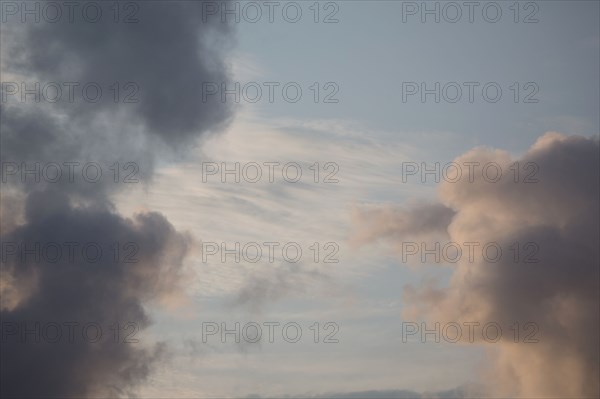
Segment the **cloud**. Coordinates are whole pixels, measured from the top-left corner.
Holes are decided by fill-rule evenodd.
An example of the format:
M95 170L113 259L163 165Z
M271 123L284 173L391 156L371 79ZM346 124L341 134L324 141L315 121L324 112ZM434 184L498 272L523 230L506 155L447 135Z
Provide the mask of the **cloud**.
M549 133L540 138L518 162L521 169L529 162L537 166L536 183L524 183L521 176L516 180L511 166L516 162L506 152L485 148L476 148L457 158L454 162L496 162L505 173L497 183L486 181L482 174L474 174L474 180L463 179L453 183L445 181L440 184L438 192L440 204L447 208L450 220L441 218L445 225L447 239L452 242L496 242L505 252L500 261L491 261L476 251L474 262L463 257L456 264L448 287L439 287L428 282L422 286L406 285L403 294L405 319L423 319L433 322L496 322L505 329L499 342L488 345L491 363L487 380L489 392L499 396L544 397L598 397L599 349L598 341L599 243L599 146L598 139ZM424 232L423 226L412 224L411 220L430 220L431 207L412 208L410 216L404 211L389 216L370 218L372 211L361 215L376 225L358 226L358 234L372 239L410 240ZM514 343L510 327L517 323L522 327L527 322L535 323L539 329L538 343ZM537 243L536 263L527 263L525 255L515 259L509 249L515 243ZM474 343L483 344L484 340L479 336ZM440 226L427 230L439 233ZM388 209L378 213L385 216Z
M59 182L37 181L30 175L24 183L18 173L2 181L1 207L3 251L1 297L2 340L1 397L74 397L130 395L150 373L154 363L166 354L163 344L113 342L110 327L118 322L121 327L129 323L141 332L152 323L145 308L156 301L171 302L186 286L184 262L191 239L178 231L158 212L144 212L127 219L115 210L114 195L126 186L107 177L114 163L135 162L141 182L151 184L155 163L179 159L205 136L222 129L232 117L233 109L219 101L202 101L202 82L220 82L229 79L224 55L231 47L234 31L227 23L202 21L201 2L139 2L138 24L115 23L108 17L96 23L62 21L58 23L20 23L19 19L2 25L2 72L30 88L36 84L75 82L78 89L90 82L102 88L103 96L96 102L85 101L80 95L70 102L65 92L58 102L35 101L31 95L23 102L13 99L0 104L3 172L8 164L31 168L38 164L74 162L98 162L105 177L96 183L62 178ZM36 322L46 326L67 323L97 323L104 334L99 342L82 341L77 331L73 342L63 335L58 343L31 341L35 336L12 335L13 329L34 328ZM15 244L25 248L48 247L54 243L64 251L55 263L46 252L40 257L12 253ZM80 248L89 243L101 249L102 257L91 262ZM64 243L76 243L74 259L69 257ZM134 92L137 102L123 102L123 96ZM100 3L105 15L113 15L109 3ZM113 89L115 83L120 84L120 98L116 102Z
M198 139L221 130L233 116L233 108L214 96L203 98L203 82L223 82L229 79L225 55L233 44L233 27L216 19L202 20L202 2L138 2L137 23L116 23L108 16L93 24L77 19L73 24L65 17L57 23L20 23L20 19L12 18L2 25L2 71L14 81L4 82L2 89L6 99L0 106L2 117L2 147L0 154L4 162L28 163L71 162L103 162L105 174L109 166L117 162L136 162L144 182L150 182L157 159L180 160L183 150L198 143ZM107 178L95 185L62 184L62 189L97 198L97 190L114 191L115 185L106 183ZM59 100L53 102L46 99L54 95L53 83L61 88ZM101 4L102 14L112 16L114 11L109 3ZM8 95L8 83L19 85L17 95ZM38 101L32 93L21 97L26 90L38 93ZM36 190L44 185L34 184Z
M421 203L416 203L406 209L388 206L377 206L369 209L363 208L353 210L354 223L361 226L360 230L357 230L352 238L352 242L359 245L370 243L381 237L402 237L409 234L414 238L418 236L428 237L433 236L447 236L446 228L455 214L453 210L441 204Z
M232 26L215 18L202 21L202 2L162 2L152 3L137 2L136 23L117 23L108 16L93 24L80 20L70 23L66 17L57 23L9 23L6 29L11 36L5 42L6 64L3 69L25 75L30 88L35 78L43 85L50 82L76 82L82 86L91 82L98 84L104 92L99 101L91 104L85 101L68 102L65 94L57 104L72 118L87 122L101 114L109 116L125 109L131 121L143 125L144 131L160 137L169 145L181 145L184 140L219 125L229 118L231 109L218 100L203 99L202 86L204 82L222 82L228 79L224 55L231 46ZM122 96L134 93L130 98L140 100L131 103L121 97L116 102L112 85L116 83L134 82L136 86L130 89L122 88ZM112 15L113 9L108 5L101 5L103 15Z
M153 362L165 353L162 344L154 347L142 341L138 344L115 341L111 328L117 323L123 327L132 322L131 332L144 329L151 323L143 306L157 300L167 299L183 287L184 270L182 266L190 240L176 231L162 215L155 213L138 214L134 219L126 219L106 209L73 208L64 196L35 193L28 197L26 223L2 237L4 243L24 243L31 248L38 243L77 243L72 260L65 255L57 263L44 256L39 259L32 255L8 256L3 264L3 275L11 276L22 295L18 302L2 310L3 337L2 352L2 397L64 397L113 396L135 387L135 383L148 375ZM132 259L124 256L115 260L112 244L134 242L138 249ZM96 323L102 331L102 340L92 343L81 336L80 331L86 323ZM102 249L102 256L85 257L81 247L87 243L94 243ZM53 323L59 324L63 337L56 343L50 343L54 336L54 330L44 332L44 328ZM35 323L40 325L38 335L40 343L35 343L35 335L25 336L13 335L10 331L36 330ZM74 339L69 341L66 323L79 323L74 328Z
M320 399L354 399L352 398L369 399L452 399L467 398L482 397L483 393L481 386L473 384L466 384L456 388L448 390L433 392L418 392L410 390L376 390L345 392L332 392L323 394L294 396L294 397ZM248 398L261 398L264 396L248 396ZM284 398L289 396L283 396Z
M267 305L273 303L293 294L305 294L316 286L320 286L330 288L333 283L328 275L316 269L311 270L305 269L302 265L294 264L282 264L261 273L257 272L250 275L235 297L231 302L231 306L240 306L257 313L262 312Z

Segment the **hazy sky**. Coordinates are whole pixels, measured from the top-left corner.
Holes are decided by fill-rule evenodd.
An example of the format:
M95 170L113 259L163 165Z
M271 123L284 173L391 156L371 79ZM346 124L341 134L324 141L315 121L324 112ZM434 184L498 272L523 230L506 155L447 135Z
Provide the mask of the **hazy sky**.
M2 263L2 397L68 396L215 397L275 396L364 397L596 397L598 393L598 197L600 109L600 3L596 1L441 2L365 1L231 2L169 1L97 2L103 14L94 22L77 7L69 22L66 3L57 2L63 19L53 24L45 3L1 1ZM116 262L61 259L54 264L41 249L41 261L21 250L49 243L95 243L113 256L115 242L120 251ZM103 328L105 342L60 339L58 346L44 340L44 325L71 322L95 322ZM65 162L97 163L103 175L91 184L76 167L75 182L67 181ZM42 173L38 182L21 169L63 164L63 178L54 182ZM131 322L137 343L110 342L112 324ZM80 88L92 82L104 91L101 100L92 102ZM41 345L21 330L41 322ZM64 82L75 82L74 101L68 100ZM48 100L54 91L53 81L63 88L59 101ZM126 262L132 244L136 263ZM252 342L259 327L263 339ZM40 94L21 95L28 88Z

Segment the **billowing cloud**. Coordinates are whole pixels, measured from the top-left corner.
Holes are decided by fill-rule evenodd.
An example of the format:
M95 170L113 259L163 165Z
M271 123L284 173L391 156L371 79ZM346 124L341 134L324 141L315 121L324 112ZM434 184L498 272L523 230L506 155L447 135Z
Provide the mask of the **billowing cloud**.
M439 185L439 203L448 209L444 214L453 216L449 219L438 218L438 227L424 229L434 233L445 230L445 241L457 243L496 243L504 252L501 258L485 256L481 250L474 252L474 260L464 256L456 263L449 286L441 287L428 283L423 286L405 286L403 296L406 306L404 314L406 320L424 319L431 323L496 322L504 329L499 342L487 344L491 361L487 382L491 393L498 396L545 397L598 397L599 349L599 247L599 139L548 133L539 139L521 159L513 160L506 152L484 148L475 148L454 161L460 164L477 161L481 165L496 163L504 173L496 182L480 173L474 173L472 182L467 177L456 182L444 181ZM431 217L430 207L416 208L380 219L376 226L359 227L356 234L395 241L414 241L415 237L423 237L424 228L411 220L429 221ZM518 322L521 337L514 343L514 332L509 329ZM524 342L523 338L534 330L536 342ZM474 344L490 342L475 334ZM515 242L521 245L520 257L515 257ZM515 175L515 161L519 162L520 175ZM465 333L461 340L466 343L469 339ZM534 243L524 251L523 244ZM526 331L522 330L526 323L531 323ZM531 174L527 183L522 179Z
M36 81L42 87L53 82L66 89L65 83L75 84L75 101L70 101L67 89L57 102L8 95L16 86L3 84L1 112L2 204L2 283L0 287L2 330L0 392L2 397L76 397L129 395L152 370L152 364L166 352L161 344L155 347L146 342L124 343L122 335L115 341L112 326L119 325L123 334L144 329L152 323L145 308L150 303L169 300L183 290L184 260L191 242L187 235L177 232L161 213L147 212L127 218L116 212L112 195L124 187L122 175L114 182L114 162L123 173L125 163L134 163L135 180L150 183L155 163L176 159L205 135L220 130L232 117L232 109L218 100L203 101L202 82L221 82L229 78L223 56L231 44L233 27L219 21L202 21L202 2L136 2L136 23L114 23L112 4L100 2L104 18L94 23L78 19L73 23L64 17L59 23L21 23L18 18L2 24L2 80L35 89ZM62 165L62 178L55 182L29 174L23 182L21 168L35 169L37 165ZM82 180L81 165L96 162L104 174L96 183ZM81 329L89 322L101 327L102 336L96 343L82 338ZM90 83L104 93L96 102L82 97L81 88ZM63 335L56 343L47 339L59 325ZM75 179L70 179L68 163L75 163ZM133 102L123 101L129 95Z
M167 299L183 286L182 264L189 245L189 239L176 231L162 215L155 213L138 214L134 219L126 219L109 210L73 207L65 196L34 193L28 197L26 214L27 222L3 237L4 250L3 275L10 275L20 296L15 303L7 303L12 295L3 296L2 325L2 397L76 397L120 395L149 373L153 361L164 352L160 345L154 348L141 340L135 343L129 341L140 338L139 330L146 328L150 322L143 305L152 301ZM50 249L40 251L40 255L12 247L25 246L30 250L37 244ZM114 325L119 325L122 330L116 339ZM66 243L73 243L71 253ZM97 334L102 336L94 343ZM134 243L130 250L127 243ZM89 245L90 251L82 250Z

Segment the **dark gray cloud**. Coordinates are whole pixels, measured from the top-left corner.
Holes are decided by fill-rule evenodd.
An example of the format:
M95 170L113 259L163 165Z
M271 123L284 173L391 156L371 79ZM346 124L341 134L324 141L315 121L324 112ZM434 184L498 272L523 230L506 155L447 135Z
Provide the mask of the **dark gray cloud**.
M202 21L200 1L133 2L138 5L137 23L127 24L111 22L113 2L100 2L105 17L98 23L62 20L58 23L20 23L16 19L2 24L2 81L44 85L50 82L77 82L80 88L90 81L102 88L103 94L98 102L85 101L79 92L72 103L64 91L60 102L33 101L31 95L21 102L12 97L0 104L0 155L3 164L26 165L73 162L97 162L106 176L96 183L62 178L58 183L19 179L19 173L2 182L1 200L3 253L0 313L3 331L1 351L1 397L53 397L128 396L151 371L153 363L166 354L163 344L114 342L110 325L133 323L142 331L152 323L145 308L156 301L167 301L183 291L184 262L190 239L179 232L160 214L149 212L127 218L116 213L112 195L125 185L113 182L109 168L116 162L137 164L136 178L149 184L156 163L180 158L204 136L222 129L232 117L232 109L218 100L203 102L202 83L228 80L225 56L234 39L232 27L219 21ZM53 323L97 323L103 330L103 338L94 344L81 339L81 332L76 329L73 343L63 337L58 343L36 342L11 334L15 326L33 328L36 322L43 327ZM47 247L54 242L64 251L66 243L76 243L73 259L64 252L55 263L42 253L41 258L9 254L12 244ZM94 263L82 256L81 247L91 242L103 251L102 257ZM114 101L112 88L117 81L121 87L119 103ZM124 103L122 99L133 91L138 102ZM121 250L115 259L115 245Z
M78 17L72 24L66 17L57 23L9 23L6 29L10 37L4 40L5 50L5 72L26 75L26 82L38 81L43 85L50 82L76 82L82 86L91 82L98 83L104 92L97 104L79 100L69 104L66 93L53 108L85 123L101 115L109 117L124 110L133 123L142 124L144 130L160 137L169 145L180 145L183 139L196 136L220 125L230 116L230 109L217 99L203 102L202 83L226 81L228 77L223 55L231 44L227 39L232 34L232 27L212 17L202 22L202 1L141 1L135 16L137 23L115 23L111 17L114 4L102 2L103 18L95 23L88 23ZM123 88L119 102L115 102L112 87L116 83L134 82L138 87ZM140 101L133 103L124 101L128 94Z
M9 95L0 105L2 120L2 146L0 153L4 162L39 162L102 161L106 166L118 162L137 162L146 180L150 179L156 157L180 159L182 149L194 145L201 136L220 130L231 119L233 110L216 95L203 99L202 88L203 82L221 82L229 80L225 55L233 44L233 27L214 18L202 21L202 1L141 1L135 16L137 23L116 23L112 20L114 3L100 2L103 17L96 23L88 23L79 16L72 23L65 17L57 23L22 23L15 17L2 24L2 61L4 89L7 83L25 84L31 90L37 81L40 85L41 99L38 103L32 94L21 101L22 86L16 95ZM53 82L61 86L62 94L56 103L44 99L54 94L44 95L44 87ZM89 84L99 86L103 95L96 101L90 100L97 95L94 86L88 86L87 97L82 89ZM73 100L69 99L68 82L73 83ZM63 189L83 189L78 185L71 185ZM115 102L116 82L119 88L119 98Z
M10 275L20 295L16 306L2 311L2 343L1 356L2 382L0 390L3 397L64 397L117 396L132 388L150 372L153 361L162 355L164 348L144 342L138 333L134 336L138 343L123 342L124 336L135 330L142 330L151 324L143 305L168 296L182 286L182 265L189 243L187 237L178 233L162 215L155 213L138 214L134 219L126 219L106 209L75 208L68 203L68 198L57 192L40 192L29 195L26 207L26 223L2 237L4 243L26 243L31 249L37 242L46 245L50 242L60 244L63 252L57 263L52 260L57 252L42 254L39 260L33 255L4 253L3 276ZM102 340L93 343L81 336L82 327L88 323L96 323L102 330ZM43 331L53 322L61 326L62 338L53 344L54 330ZM117 322L123 329L129 322L134 324L127 332L121 331L121 338L116 340L111 329ZM102 249L101 256L92 251L86 258L81 249L89 242ZM35 323L40 323L38 343L34 334L21 336L25 328L35 331ZM73 258L69 258L63 243L74 243ZM67 323L75 322L73 341L69 340ZM113 249L117 242L122 252L116 258ZM124 250L126 243L135 243L134 251ZM93 339L97 330L91 329L89 336Z

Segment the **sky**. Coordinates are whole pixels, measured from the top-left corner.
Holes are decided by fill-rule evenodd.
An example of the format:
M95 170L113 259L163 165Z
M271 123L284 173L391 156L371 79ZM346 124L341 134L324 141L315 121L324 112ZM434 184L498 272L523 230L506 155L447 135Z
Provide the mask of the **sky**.
M600 3L596 1L242 1L147 1L17 2L1 0L0 5L0 148L1 164L0 397L48 397L235 398L258 397L375 398L594 398L599 396L599 261Z

